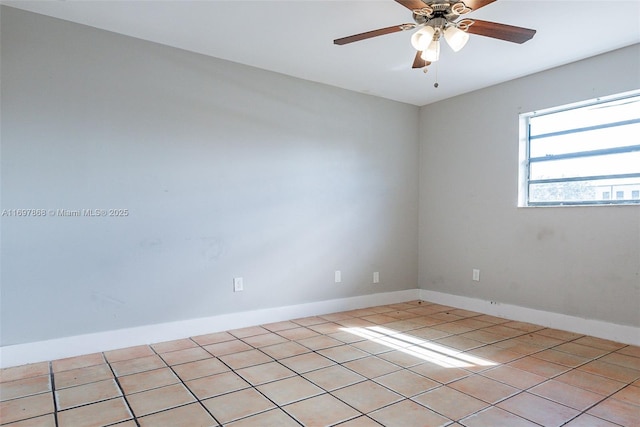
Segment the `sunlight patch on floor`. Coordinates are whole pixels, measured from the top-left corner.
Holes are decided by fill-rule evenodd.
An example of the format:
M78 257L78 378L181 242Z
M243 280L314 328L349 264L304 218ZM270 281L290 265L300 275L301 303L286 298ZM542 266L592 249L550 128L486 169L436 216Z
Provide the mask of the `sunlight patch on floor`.
M341 328L342 330L388 347L426 361L448 368L462 368L476 366L493 366L498 364L495 362L470 355L454 349L450 348L403 333L379 326L365 327L355 327Z

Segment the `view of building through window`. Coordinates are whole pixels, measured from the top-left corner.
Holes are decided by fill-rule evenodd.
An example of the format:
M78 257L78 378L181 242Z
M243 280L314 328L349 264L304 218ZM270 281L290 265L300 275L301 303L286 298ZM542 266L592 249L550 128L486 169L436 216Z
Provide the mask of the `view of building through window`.
M553 109L521 115L521 129L525 134L521 136L521 142L527 145L521 151L521 183L520 206L550 205L605 204L621 204L640 203L640 92L636 92Z

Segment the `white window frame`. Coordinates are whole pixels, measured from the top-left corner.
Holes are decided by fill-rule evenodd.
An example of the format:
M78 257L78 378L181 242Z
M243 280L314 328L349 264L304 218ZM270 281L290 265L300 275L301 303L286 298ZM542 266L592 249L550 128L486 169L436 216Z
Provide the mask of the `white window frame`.
M557 178L545 180L530 180L530 163L538 161L543 162L570 158L589 157L596 157L611 154L640 151L640 140L638 145L603 149L556 155L550 155L534 158L530 158L530 143L529 122L531 118L567 111L573 109L626 99L640 97L640 89L628 92L609 96L527 113L519 114L519 168L518 191L518 207L563 206L581 206L640 205L640 200L619 200L615 198L613 192L608 200L563 201L543 202L529 202L529 188L530 184L553 182L590 181L623 178L640 178L640 172L631 174L621 174L590 176L579 178ZM640 117L633 120L634 124L640 122ZM577 130L568 130L569 133Z

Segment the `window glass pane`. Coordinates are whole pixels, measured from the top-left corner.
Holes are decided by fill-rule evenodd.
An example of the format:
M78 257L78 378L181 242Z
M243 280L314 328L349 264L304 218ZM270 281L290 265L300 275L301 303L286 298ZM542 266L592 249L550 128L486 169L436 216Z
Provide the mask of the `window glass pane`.
M613 202L611 195L615 195L618 201L631 201L637 199L634 195L640 195L640 178L634 179L627 179L580 181L540 184L531 184L529 191L529 202L533 204L549 202L565 203L590 202L595 203L608 201ZM618 199L618 195L623 196Z
M604 103L566 110L534 117L530 121L532 136L578 128L595 126L610 123L635 119L640 118L640 97L632 97Z
M566 134L552 137L536 139L532 139L530 143L530 157L536 157L596 150L618 147L623 147L640 144L640 123L633 123L635 124L600 129L592 131Z
M519 193L518 206L535 205L590 204L640 204L640 89L632 92L598 99L521 115ZM617 176L626 176L626 178L613 178Z
M589 176L640 173L640 152L636 152L566 159L534 162L530 166L530 180L557 178L586 177Z

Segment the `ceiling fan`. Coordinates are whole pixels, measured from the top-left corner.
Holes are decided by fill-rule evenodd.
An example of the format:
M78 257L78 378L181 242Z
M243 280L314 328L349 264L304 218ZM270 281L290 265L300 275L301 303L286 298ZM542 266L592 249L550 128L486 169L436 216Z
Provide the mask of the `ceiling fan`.
M453 50L457 52L462 49L468 40L469 33L521 44L531 39L535 35L536 30L475 19L462 19L457 21L459 17L492 3L497 0L464 0L460 1L452 0L394 0L412 11L414 23L408 23L379 29L334 40L334 44L342 45L387 34L419 28L412 36L411 43L417 51L412 68L424 68L439 59L440 51L440 40L442 36Z

